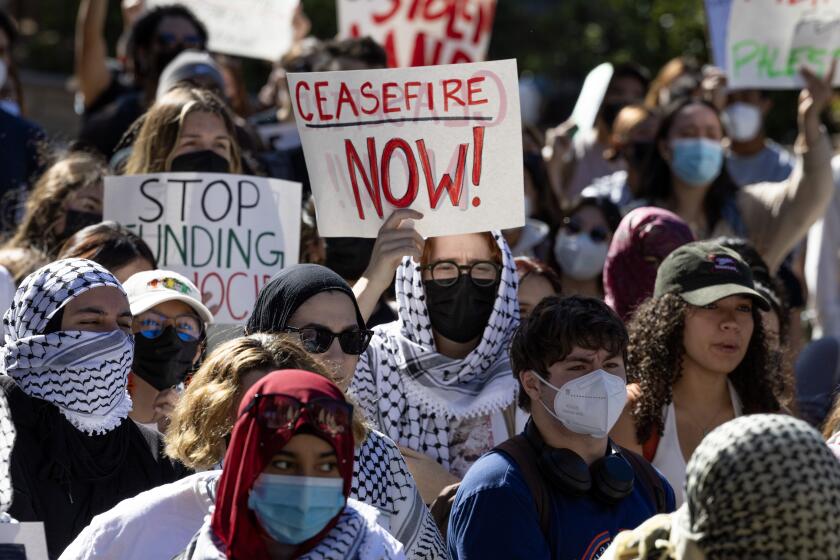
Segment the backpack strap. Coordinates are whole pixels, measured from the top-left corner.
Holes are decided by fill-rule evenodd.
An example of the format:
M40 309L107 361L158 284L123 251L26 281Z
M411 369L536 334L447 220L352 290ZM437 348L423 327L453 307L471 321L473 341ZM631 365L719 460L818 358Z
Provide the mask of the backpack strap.
M524 434L518 434L495 447L494 451L502 452L515 462L519 468L535 502L541 531L546 539L552 546L551 550L554 550L554 542L550 531L551 521L551 498L546 484L539 470L538 463L539 458L535 450Z
M619 446L621 454L630 464L636 475L636 479L641 483L649 497L655 505L657 513L669 513L667 502L667 492L661 479L654 467L643 457L629 450Z

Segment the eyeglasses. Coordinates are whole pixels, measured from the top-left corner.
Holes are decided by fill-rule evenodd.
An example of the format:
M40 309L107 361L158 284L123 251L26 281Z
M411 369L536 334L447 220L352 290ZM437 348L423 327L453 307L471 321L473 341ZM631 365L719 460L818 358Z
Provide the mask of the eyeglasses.
M309 421L316 430L331 437L351 432L353 407L348 403L331 399L321 398L303 402L296 398L285 394L263 394L257 393L242 414L254 412L259 423L266 429L276 431L288 431L293 429L302 415L306 413Z
M442 260L431 264L420 267L421 270L430 270L433 282L441 286L451 286L460 281L462 274L467 273L474 285L481 287L486 287L494 285L500 279L501 268L497 263L490 261L477 261L468 265L461 265L454 261L448 260Z
M149 339L154 339L160 337L167 325L172 325L175 329L178 336L182 341L186 342L198 340L201 336L202 332L202 325L200 320L195 315L189 314L183 314L171 318L153 311L147 311L135 317L135 321L139 328L139 333Z
M188 295L192 293L192 289L185 283L175 278L169 277L162 278L156 278L147 282L147 287L154 289L163 288L169 289L184 294Z
M325 327L313 326L300 328L288 326L283 330L287 332L297 333L302 344L307 352L318 354L327 352L337 337L343 353L351 355L360 355L366 350L373 335L373 331L357 329L349 330L339 333L334 333Z
M156 40L159 45L166 48L172 48L181 45L184 49L195 48L204 48L204 42L200 36L193 34L180 37L172 33L166 32L161 32L156 35Z
M586 232L594 242L599 243L605 242L609 236L609 231L605 228L601 226L597 226L590 231ZM571 218L565 218L563 221L563 228L569 233L574 235L583 232L583 228L579 222Z

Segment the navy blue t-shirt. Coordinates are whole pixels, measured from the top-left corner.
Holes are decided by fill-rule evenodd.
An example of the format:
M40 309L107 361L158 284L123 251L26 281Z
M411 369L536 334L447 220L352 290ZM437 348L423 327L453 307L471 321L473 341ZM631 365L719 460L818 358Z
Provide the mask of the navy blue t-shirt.
M657 514L656 505L643 485L637 481L632 494L615 505L608 505L589 496L573 497L553 489L549 489L552 499L551 531L556 535L556 549L552 551L541 530L535 501L517 464L502 453L492 452L480 458L468 471L457 492L448 525L448 547L450 558L457 560L474 560L496 558L508 560L594 560L600 558L615 536L621 531L635 528L649 518ZM659 476L667 493L666 502L669 511L675 510L675 500L673 491L664 478Z

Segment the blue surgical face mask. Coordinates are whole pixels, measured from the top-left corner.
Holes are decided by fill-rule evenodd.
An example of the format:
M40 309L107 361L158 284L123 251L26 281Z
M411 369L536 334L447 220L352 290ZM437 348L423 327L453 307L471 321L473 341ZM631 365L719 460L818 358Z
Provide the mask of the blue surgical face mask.
M690 186L701 187L708 185L714 181L720 173L723 163L723 150L720 142L703 138L686 138L672 141L670 145L672 152L671 168L675 175Z
M248 506L255 514L263 529L276 541L285 544L297 545L304 542L318 534L345 507L346 499L343 493L343 479L269 474L263 473L256 480L249 494Z

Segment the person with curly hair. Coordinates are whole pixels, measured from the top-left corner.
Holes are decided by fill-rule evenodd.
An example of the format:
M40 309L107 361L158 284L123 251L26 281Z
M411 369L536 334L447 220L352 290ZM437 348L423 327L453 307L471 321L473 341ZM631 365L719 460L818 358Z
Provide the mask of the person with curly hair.
M770 311L768 301L756 290L750 268L738 254L713 242L694 242L678 248L663 261L658 271L653 297L640 307L629 327L630 341L628 349L628 404L612 435L623 446L639 452L663 473L676 491L678 504L683 502L686 463L703 438L715 427L744 414L779 412L779 397L783 388L782 376L770 364L760 310Z

